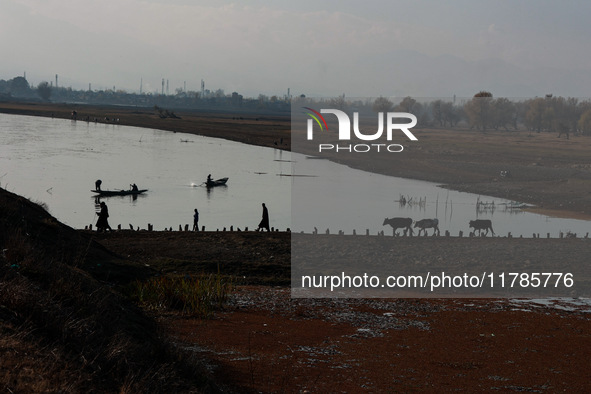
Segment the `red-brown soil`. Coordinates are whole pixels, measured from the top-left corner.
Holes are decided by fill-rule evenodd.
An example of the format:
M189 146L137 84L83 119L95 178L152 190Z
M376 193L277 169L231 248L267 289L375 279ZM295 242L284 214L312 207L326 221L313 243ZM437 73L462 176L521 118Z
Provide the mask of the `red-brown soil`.
M153 312L167 334L182 348L194 352L205 360L217 383L233 392L295 393L356 392L524 391L543 392L585 392L591 390L587 372L588 353L591 348L591 304L576 306L572 298L552 301L553 306L499 299L291 299L289 287L259 286L239 284L228 306L208 321L168 312ZM240 283L281 283L288 280L290 259L289 233L203 233L127 232L97 235L94 239L111 250L142 262L163 273L215 272L215 264L208 266L207 261L220 261L222 272L234 275ZM524 239L490 238L486 239L413 237L392 239L399 255L422 260L431 255L436 260L442 256L448 261L471 258L486 250L482 260L509 254L519 261L529 256L537 261L552 255L553 248L567 250L570 256L588 256L590 245L588 240L564 239Z
M161 322L182 347L192 350L211 360L209 365L217 380L239 392L291 393L366 392L441 392L445 391L484 392L590 392L591 384L588 378L588 358L591 341L590 306L584 312L576 311L568 312L533 304L515 304L507 300L419 300L415 299L383 300L338 300L290 299L288 289L261 287L245 287L238 290L232 306L209 321L178 317L161 318Z
M232 392L438 392L442 391L529 392L591 392L588 365L591 343L590 307L584 306L571 310L505 300L436 299L346 300L291 299L288 287L270 286L289 282L290 247L289 234L145 232L124 232L93 236L96 241L125 259L135 272L172 273L216 272L219 265L223 273L237 277L238 288L230 304L210 320L204 321L168 312L152 312L166 333L181 347L195 352L208 362L215 381ZM452 188L520 200L560 214L587 217L591 214L591 169L588 158L591 142L586 136L565 140L549 134L428 130L418 134L420 142L403 161L380 163L373 171L449 184ZM289 120L235 120L230 116L178 114L182 119L160 119L147 110L77 107L79 118L87 115L117 117L124 124L209 135L269 146L289 135ZM69 106L18 106L7 109L2 111L47 116L54 112L69 118ZM485 254L503 256L513 239L496 238L487 244ZM454 261L454 254L465 257L467 248L483 249L467 238L445 253L447 261ZM570 253L583 257L589 255L588 240L576 240ZM414 250L421 253L438 250L430 238L412 240L422 244ZM126 268L125 262L119 262L101 276L108 279ZM510 179L499 179L499 171L509 169L514 176ZM527 241L532 251L540 245ZM561 300L558 304L571 304L572 300ZM348 162L354 166L359 164L349 157Z

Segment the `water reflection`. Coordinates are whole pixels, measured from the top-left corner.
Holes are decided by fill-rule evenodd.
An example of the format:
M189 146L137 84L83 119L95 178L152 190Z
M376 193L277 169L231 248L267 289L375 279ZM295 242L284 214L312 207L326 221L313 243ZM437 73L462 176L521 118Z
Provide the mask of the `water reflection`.
M210 138L108 124L79 122L0 114L0 182L3 187L37 201L45 203L54 216L77 229L96 222L97 203L108 202L112 226L133 224L135 228L147 228L148 222L158 230L192 223L194 208L200 211L200 225L212 230L235 227L255 229L260 220L260 205L264 202L269 209L271 226L283 230L289 227L295 231L342 232L347 234L384 231L383 218L410 217L415 221L427 218L438 218L440 230L468 234L468 222L477 218L492 218L496 233L530 236L534 232L550 232L555 237L560 231L585 234L590 226L584 221L550 218L521 211L510 201L441 189L431 183L391 177L359 171L324 160L314 160L293 153ZM149 190L146 194L136 196L94 197L90 191L96 179L102 179L105 186L127 185L131 179ZM211 188L204 187L207 173L229 178L227 185Z

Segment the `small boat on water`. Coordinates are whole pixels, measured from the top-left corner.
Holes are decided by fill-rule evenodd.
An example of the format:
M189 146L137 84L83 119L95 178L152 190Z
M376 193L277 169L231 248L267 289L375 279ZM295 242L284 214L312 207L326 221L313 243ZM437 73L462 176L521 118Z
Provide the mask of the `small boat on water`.
M104 197L117 196L138 195L143 193L147 191L147 189L141 189L139 190L91 190L91 192L96 193L100 196Z
M226 185L227 180L228 182L228 177L224 177L216 180L209 180L205 182L206 187L211 188L211 187L222 186Z

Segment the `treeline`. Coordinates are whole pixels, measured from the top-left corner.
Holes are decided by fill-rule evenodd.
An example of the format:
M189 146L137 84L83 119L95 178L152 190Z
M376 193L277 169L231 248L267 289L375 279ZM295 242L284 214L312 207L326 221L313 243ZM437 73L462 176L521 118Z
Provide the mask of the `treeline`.
M318 100L317 104L323 107L354 111L369 110L373 112L408 112L414 114L418 121L417 127L428 128L449 128L462 127L480 131L495 130L503 130L507 131L524 130L539 132L554 132L568 136L572 134L591 134L591 101L574 98L555 97L551 95L521 100L511 100L507 98L494 98L491 93L482 91L470 98L436 99L416 99L408 96L399 101L383 97L372 100L347 100L344 95L336 98Z
M552 95L527 99L513 100L501 97L496 99L490 92L482 91L477 93L471 98L435 99L416 99L408 96L398 101L383 97L362 100L348 99L344 95L334 98L313 100L328 108L356 110L365 109L375 112L408 112L414 114L418 121L417 127L430 128L446 128L465 127L479 131L494 130L526 130L538 132L555 132L560 135L581 134L591 134L591 101L587 99L556 97ZM115 89L99 90L77 90L62 87L57 88L45 81L40 83L35 87L31 87L25 77L17 77L7 81L0 79L0 100L29 100L151 107L155 106L179 109L231 109L235 111L263 110L277 112L289 112L292 105L299 105L298 101L310 101L304 95L293 97L266 96L261 94L256 98L246 98L236 92L226 95L222 89L201 92L177 90L174 95L151 93L137 94Z
M146 107L152 107L157 106L181 109L208 108L206 109L227 108L244 111L255 110L261 110L289 112L290 102L284 97L260 95L256 98L246 98L237 92L226 94L223 89L198 91L185 91L181 89L177 89L174 94L162 94L149 92L145 93L129 93L124 90L113 89L99 90L76 90L69 87L56 87L44 80L35 87L30 85L25 77L16 77L9 80L0 80L0 100L22 100L35 101L70 102L90 104L113 105L122 105Z

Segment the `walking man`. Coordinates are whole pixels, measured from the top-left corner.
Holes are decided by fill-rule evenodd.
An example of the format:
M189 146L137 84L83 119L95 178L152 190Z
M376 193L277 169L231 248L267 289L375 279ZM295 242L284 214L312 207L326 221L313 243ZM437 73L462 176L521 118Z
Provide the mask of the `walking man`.
M194 213L193 217L194 221L193 227L193 231L199 231L198 220L199 222L199 213L197 209L194 209Z
M109 218L108 208L104 201L100 203L101 208L100 212L97 212L98 218L98 220L96 224L97 230L98 232L102 232L107 230L112 231L112 229L109 224L107 219Z
M269 216L268 210L267 208L265 204L266 203L262 203L263 211L262 215L262 219L258 226L257 231L259 231L262 229L266 229L270 233Z

